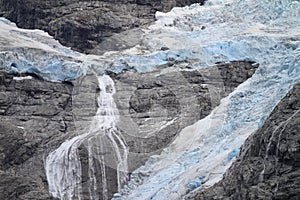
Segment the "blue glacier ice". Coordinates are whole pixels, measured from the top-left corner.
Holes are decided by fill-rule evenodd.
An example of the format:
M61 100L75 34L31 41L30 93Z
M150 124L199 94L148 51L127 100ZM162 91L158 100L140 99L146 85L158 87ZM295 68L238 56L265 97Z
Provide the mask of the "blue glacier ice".
M11 24L11 21L3 17L0 17L0 21L6 24Z
M188 50L180 50L176 51L159 51L144 55L137 55L125 56L117 59L113 61L112 65L105 70L110 71L115 73L119 73L123 70L134 70L138 72L148 72L154 70L163 65L165 65L169 63L183 62L187 59L196 59L197 57L198 56L193 56L192 52Z
M23 61L20 57L13 60L8 60L1 65L0 70L1 68L14 73L29 73L34 74L46 80L55 81L63 81L72 80L77 78L82 75L82 70L79 63L72 62L68 63L69 62L62 61L62 58L59 59L54 57L48 58L50 59L44 62L44 63L40 61L35 60L31 60L25 57ZM13 61L15 62L10 62Z
M189 183L187 185L188 188L192 190L193 190L201 186L203 182L203 181L205 178L205 176L198 176L200 177L196 177L195 179L189 181Z
M235 156L237 156L239 152L239 148L237 148L228 153L228 155L224 161L227 162L229 162L233 159L237 157Z
M196 189L196 188L201 186L202 183L201 180L195 179L196 180L191 180L187 185L188 188L192 190Z

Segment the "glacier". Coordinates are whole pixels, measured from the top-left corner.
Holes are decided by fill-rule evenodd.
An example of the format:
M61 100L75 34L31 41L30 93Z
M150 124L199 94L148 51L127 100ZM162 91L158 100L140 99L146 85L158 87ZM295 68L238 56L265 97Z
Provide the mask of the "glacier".
M208 0L204 6L197 4L182 8L175 8L167 13L156 12L157 21L144 31L142 43L136 47L119 52L108 52L101 56L81 54L64 47L43 31L19 29L10 21L0 17L0 70L4 70L14 73L23 73L34 74L48 81L69 81L85 75L89 70L96 72L100 76L105 73L119 73L123 70L134 70L140 72L145 72L158 69L171 63L179 63L190 68L207 67L219 62L248 61L258 63L259 67L255 74L221 102L220 106L213 110L209 116L182 130L174 142L164 149L160 155L151 156L146 163L131 174L130 180L112 199L128 199L132 200L153 199L158 200L171 199L183 199L185 194L197 188L207 188L219 181L238 153L240 147L251 133L255 132L259 128L275 106L296 82L300 82L300 2L295 0ZM62 184L71 185L72 190L65 193L60 189L64 186L54 184L60 177L55 177L56 166L48 165L46 171L51 193L55 196L70 199L76 192L80 194L80 188L75 188L74 184L80 181L80 177L63 176ZM51 163L59 163L59 159L66 157L60 149L47 156ZM94 165L92 159L90 168L91 173L90 180L91 199L98 199L94 192L92 169ZM65 146L75 141L77 147L88 133L66 141ZM126 155L119 162L123 162L122 169L126 171L125 161ZM76 147L72 159L78 159ZM77 168L71 159L69 168ZM123 182L124 175L121 176L119 182ZM182 70L175 67L171 70ZM100 123L98 128L105 126ZM164 51L160 49L169 49Z
M254 0L236 1L232 0L215 1L211 0L207 2L205 6L195 4L189 7L181 8L175 8L169 13L157 13L157 22L149 28L143 39L143 44L150 52L155 52L163 46L187 59L195 59L192 68L208 66L218 62L227 62L241 60L259 63L259 68L251 78L242 84L232 93L221 101L221 105L214 110L210 115L191 126L184 129L170 146L164 149L162 153L151 157L146 164L132 173L130 180L121 193L115 194L114 199L128 199L132 200L151 199L159 200L168 199L181 199L190 191L197 188L207 188L219 181L226 170L231 164L240 147L248 136L259 128L275 106L289 90L293 84L300 81L300 2L285 0L266 0L260 1ZM122 61L134 67L138 62L134 63L130 57L123 57Z

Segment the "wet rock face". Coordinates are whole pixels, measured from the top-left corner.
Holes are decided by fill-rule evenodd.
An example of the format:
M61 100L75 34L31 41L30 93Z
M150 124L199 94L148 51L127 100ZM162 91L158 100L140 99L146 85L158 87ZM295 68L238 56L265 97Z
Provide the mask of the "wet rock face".
M0 3L0 15L5 17L16 23L19 27L33 29L41 29L46 31L60 41L64 45L71 47L78 51L88 53L97 53L101 54L107 50L117 50L136 45L139 41L141 32L138 28L151 22L154 21L154 16L156 11L167 11L176 6L182 6L189 5L193 3L203 3L205 0L165 0L161 1L153 0L142 1L136 0L123 0L119 1L111 0L100 0L96 1L82 0L77 0L73 1L69 0L58 1L46 0L41 1L33 0L26 0L22 1L14 0L2 0Z
M234 62L232 63L222 64L198 70L168 71L164 72L161 70L144 73L125 72L114 77L115 81L116 93L114 97L120 114L120 120L118 126L123 132L130 147L130 158L129 167L133 170L142 164L150 155L157 154L164 148L174 140L176 135L185 127L192 124L208 115L215 107L219 105L221 99L228 95L240 84L252 76L258 66L252 63L240 62Z
M1 192L0 199L50 199L44 167L44 159L49 153L57 148L68 138L72 138L86 128L97 110L97 98L99 94L98 83L96 77L89 75L70 83L55 83L44 81L38 78L32 77L28 80L28 75L17 75L24 77L21 81L13 75L1 72L0 77L0 188ZM130 149L129 160L130 171L142 165L149 156L159 152L165 147L172 142L181 129L208 115L213 108L217 106L222 98L230 93L241 83L251 77L257 67L251 63L236 62L223 64L197 70L169 71L158 70L146 73L139 73L127 71L112 76L115 83L116 92L114 98L119 110L120 120L117 125L122 132ZM79 149L83 173L82 177L84 194L88 196L88 156L84 144ZM117 175L116 170L106 166L106 173L108 178L109 192L110 197L117 192ZM99 176L101 170L96 170ZM98 187L101 191L101 182Z
M222 181L218 183L211 188L205 190L193 192L190 196L191 199L295 199L299 199L300 187L300 137L299 133L300 127L300 85L298 82L294 87L276 107L265 122L263 126L249 138L243 146L239 155L234 163L226 173Z

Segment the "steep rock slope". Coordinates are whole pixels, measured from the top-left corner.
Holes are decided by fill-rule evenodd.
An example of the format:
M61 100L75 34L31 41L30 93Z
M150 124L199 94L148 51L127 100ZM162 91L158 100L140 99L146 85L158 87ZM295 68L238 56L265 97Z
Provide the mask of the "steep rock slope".
M72 88L70 84L64 84L47 82L28 76L23 76L24 81L17 78L23 79L6 73L1 72L0 77L0 100L1 104L0 129L0 151L1 157L0 161L1 179L0 184L1 190L0 199L46 199L50 198L46 187L47 183L43 168L44 168L43 159L45 153L50 146L54 145L58 136L65 137L67 132L74 130L71 112L71 98Z
M242 146L241 151L237 159L224 176L222 180L211 188L193 192L190 196L190 199L230 199L234 200L243 199L287 199L294 200L299 199L300 177L300 137L299 133L300 127L300 85L298 82L294 87L276 107L265 122L261 128L247 139L246 143Z
M32 74L25 74L13 75L2 71L0 78L1 121L0 122L1 172L0 187L2 188L1 199L50 199L44 169L44 160L50 151L55 149L67 139L71 138L87 126L95 114L97 107L95 103L99 90L95 76L89 75L71 82L55 83L45 81ZM251 77L257 67L251 63L236 62L225 64L220 64L209 68L189 71L163 73L159 71L142 74L128 72L112 75L116 83L116 91L115 100L120 111L121 119L117 127L124 132L130 150L129 166L131 171L142 165L149 156L158 153L171 142L178 132L186 126L208 115L213 108L219 104L220 99L232 92L240 83ZM106 170L109 175L109 196L117 192L116 177L116 171L108 166ZM79 149L83 167L87 165L87 154L84 145ZM167 82L166 77L174 77L174 73L183 78ZM87 173L83 173L83 188L87 187ZM188 93L183 92L188 86L194 89ZM193 93L194 98L179 98ZM160 124L154 123L160 121L165 123L162 130ZM201 109L202 113L195 115L196 109ZM165 112L154 108L159 105ZM190 105L189 109L182 108L185 105ZM184 80L187 85L182 85ZM127 123L130 118L131 124ZM174 90L175 85L178 91ZM190 113L193 109L194 113Z
M16 23L19 27L33 29L41 29L46 31L60 41L64 45L71 47L78 51L85 52L102 53L108 50L114 50L123 49L137 44L141 35L141 31L137 28L154 21L154 16L156 11L168 11L175 6L180 6L189 5L193 3L203 3L205 0L165 0L161 1L153 0L142 1L136 0L124 0L120 1L110 0L100 0L96 1L84 0L69 1L71 0L56 1L48 0L44 1L36 0L25 0L21 1L15 0L0 0L0 15L5 17ZM123 33L122 34L112 37L115 33Z
M178 71L169 69L169 71L157 70L152 72L138 73L128 71L118 74L114 77L116 84L116 91L115 98L120 114L119 128L124 131L125 136L130 147L130 159L132 159L129 163L131 169L133 170L144 163L145 159L154 154L159 154L166 146L172 142L177 134L184 128L207 116L216 106L220 104L220 100L228 95L239 85L253 75L258 66L257 64L245 62L233 62L231 63L224 63L209 67L192 70L184 70ZM178 68L179 64L174 66Z

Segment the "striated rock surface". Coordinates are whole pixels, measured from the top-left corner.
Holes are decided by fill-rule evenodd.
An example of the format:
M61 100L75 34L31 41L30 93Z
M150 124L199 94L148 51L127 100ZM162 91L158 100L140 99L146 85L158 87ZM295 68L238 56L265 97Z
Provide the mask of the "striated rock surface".
M234 200L243 199L287 199L294 200L299 199L300 177L300 137L299 133L300 127L300 84L298 83L293 88L281 101L276 107L265 122L263 126L251 136L250 136L242 147L237 159L224 176L223 180L216 184L210 188L192 192L189 196L189 199L230 199Z
M195 70L172 70L168 71L160 70L144 73L124 72L115 76L116 88L115 100L120 113L120 119L119 126L124 133L130 148L130 159L134 159L129 162L131 169L134 169L142 164L151 155L160 153L162 149L172 142L177 134L184 128L207 116L214 108L220 104L220 100L229 94L240 84L252 76L258 66L257 64L242 62L232 62Z
M44 81L31 74L25 74L13 75L6 72L1 72L0 81L0 139L0 175L1 199L50 199L44 168L44 159L49 152L55 149L67 139L72 137L89 124L97 109L96 99L99 93L96 77L89 75L72 82L55 83ZM129 165L131 171L142 165L149 156L159 152L170 143L181 129L208 115L213 108L219 104L220 99L229 94L236 87L251 76L257 67L251 63L239 62L233 62L196 70L169 71L157 70L152 72L140 73L125 71L119 74L111 74L116 84L116 94L114 98L120 112L120 122L117 127L123 132L130 150ZM110 198L117 190L116 170L107 166L106 170L107 174ZM80 149L80 154L83 170L87 170L87 152L84 145ZM83 190L85 190L88 174L83 171Z
M48 0L44 1L28 0L19 1L17 0L0 0L0 15L5 17L16 23L19 27L33 29L41 29L46 31L60 41L64 45L71 47L78 51L88 53L97 53L101 54L107 50L115 50L124 49L137 44L141 35L140 27L154 21L156 11L167 11L176 6L182 6L189 5L193 3L204 3L204 0L150 0L143 1L135 0L123 0L119 1L111 0L100 0L96 1L84 0L77 0L73 1L69 0L57 1Z

